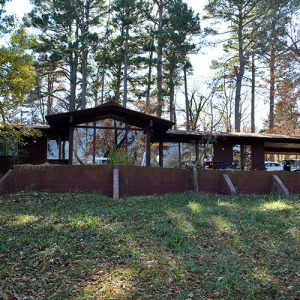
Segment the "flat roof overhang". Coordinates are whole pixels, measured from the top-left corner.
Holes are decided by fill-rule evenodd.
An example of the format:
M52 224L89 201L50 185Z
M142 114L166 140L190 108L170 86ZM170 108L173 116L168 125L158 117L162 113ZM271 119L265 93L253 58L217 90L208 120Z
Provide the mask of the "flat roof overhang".
M277 135L273 134L253 133L219 132L212 132L214 133L207 132L195 131L173 130L168 130L167 132L159 134L154 134L152 138L153 141L157 141L161 140L167 142L188 142L201 141L205 142L210 141L210 142L221 141L226 141L239 144L242 143L253 143L257 142L270 143L280 143L285 145L290 144L300 144L300 136Z
M157 117L132 110L124 107L114 102L108 102L104 104L93 108L63 113L54 114L46 116L46 119L51 128L57 129L66 128L77 125L107 119L112 119L146 130L152 130L156 132L164 132L171 128L175 123Z
M160 134L154 134L151 140L154 142L160 141L167 142L174 142L191 143L189 142L210 143L227 142L233 144L260 144L264 146L265 153L273 153L296 154L300 154L300 136L295 136L279 135L259 133L232 133L218 132L214 133L195 131L169 130L167 132Z
M265 153L272 154L283 154L296 155L300 155L300 144L294 143L264 143L264 145Z

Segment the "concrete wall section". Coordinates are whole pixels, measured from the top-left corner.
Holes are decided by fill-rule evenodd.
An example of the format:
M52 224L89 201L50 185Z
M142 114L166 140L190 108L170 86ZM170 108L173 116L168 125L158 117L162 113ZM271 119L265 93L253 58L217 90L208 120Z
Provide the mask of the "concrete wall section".
M19 166L15 166L14 176L9 178L9 179L2 188L2 192L14 192L31 189L40 191L63 192L75 191L88 192L98 192L112 197L112 166L104 166L100 167L96 166L70 166L66 165L34 166L21 165Z
M229 171L225 173L228 173L231 179L233 184L236 188L238 193L253 194L266 194L270 192L271 184L271 173L273 172L269 172L263 171L264 172L256 171Z
M164 194L169 193L191 191L193 190L192 171L189 169L179 169L157 168L134 167L132 166L120 166L120 195L141 195Z
M278 171L276 172L270 172L270 173L278 175L278 176L281 180L288 190L290 194L296 194L300 193L300 172L290 172L282 171L284 172Z
M222 171L218 170L204 170L198 172L198 177L199 191L203 192L212 193L222 193L222 187L221 182L222 184L222 179L221 177Z

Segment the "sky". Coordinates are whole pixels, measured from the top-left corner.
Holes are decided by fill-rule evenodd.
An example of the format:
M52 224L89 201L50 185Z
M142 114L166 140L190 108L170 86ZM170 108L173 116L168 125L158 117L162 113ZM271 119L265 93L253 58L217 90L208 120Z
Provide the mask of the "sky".
M212 48L206 49L201 50L200 53L191 56L191 61L194 68L194 72L193 76L189 80L189 85L191 89L194 85L202 87L204 90L205 88L204 81L208 79L212 76L212 72L210 69L211 61L221 56L222 52L222 48L220 44L219 47ZM23 15L31 10L31 6L29 0L11 0L6 6L8 13L12 13L18 16L19 19L22 19ZM266 112L267 108L265 104L261 103L256 107L256 120L257 130L261 129L262 125L262 120L266 118ZM193 8L196 13L199 13L201 19L203 15L203 9L208 0L185 0L186 3ZM201 22L201 27L204 27L206 25ZM179 95L179 100L183 101L181 96Z

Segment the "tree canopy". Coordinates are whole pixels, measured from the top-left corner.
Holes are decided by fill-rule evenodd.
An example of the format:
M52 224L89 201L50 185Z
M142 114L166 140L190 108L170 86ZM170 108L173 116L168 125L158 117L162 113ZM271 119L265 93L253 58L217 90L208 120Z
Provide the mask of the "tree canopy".
M16 26L13 17L5 13L5 0L0 0L1 36L9 34L8 43L0 47L0 110L2 122L11 122L45 123L45 114L87 108L112 100L124 105L175 121L176 126L204 130L208 124L218 123L218 129L228 131L257 130L255 119L258 108L268 102L267 131L276 132L282 121L284 108L293 111L293 128L298 129L299 59L299 1L210 0L199 15L183 0L77 0L73 1L65 0L32 0L32 11L25 16L24 23ZM220 43L223 47L218 59L211 63L212 76L200 83L193 79L195 57L201 51L202 55L214 51L211 45ZM32 34L33 39L26 34L27 27ZM208 122L207 118L217 118Z

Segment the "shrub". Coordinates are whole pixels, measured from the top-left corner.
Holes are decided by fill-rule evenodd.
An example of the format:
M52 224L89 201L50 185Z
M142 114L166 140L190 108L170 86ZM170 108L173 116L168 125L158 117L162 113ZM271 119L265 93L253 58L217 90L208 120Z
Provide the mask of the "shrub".
M130 156L125 148L114 148L111 153L110 158L111 156L111 164L116 165L134 165L135 161L135 158Z

